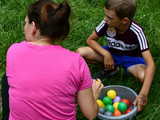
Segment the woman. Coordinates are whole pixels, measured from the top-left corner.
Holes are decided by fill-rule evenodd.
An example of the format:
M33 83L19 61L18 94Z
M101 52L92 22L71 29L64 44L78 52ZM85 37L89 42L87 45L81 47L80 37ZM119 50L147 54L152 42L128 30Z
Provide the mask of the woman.
M70 51L57 44L56 45L57 41L61 41L65 39L69 32L69 24L70 8L67 2L60 3L60 4L53 2L50 0L39 0L29 6L28 12L25 21L24 31L26 40L19 43L15 43L8 49L7 56L7 64L6 68L9 87L9 103L10 109L9 120L57 120L76 120L76 108L78 103L84 116L91 120L96 116L98 111L98 107L96 101L103 86L100 80L96 81L91 79L91 76L87 65L82 57L78 54Z

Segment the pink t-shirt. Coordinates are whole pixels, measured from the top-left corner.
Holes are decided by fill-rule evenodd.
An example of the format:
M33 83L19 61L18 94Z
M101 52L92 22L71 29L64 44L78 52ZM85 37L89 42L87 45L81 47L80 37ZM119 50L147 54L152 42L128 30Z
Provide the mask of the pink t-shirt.
M13 44L9 49L7 53L7 73L9 85L10 86L9 91L9 97L10 113L9 120L76 120L76 98L78 90L83 90L91 87L92 81L90 73L87 65L82 57L78 54L70 51L58 45L46 45L44 46L34 45L28 42L22 41L24 42Z

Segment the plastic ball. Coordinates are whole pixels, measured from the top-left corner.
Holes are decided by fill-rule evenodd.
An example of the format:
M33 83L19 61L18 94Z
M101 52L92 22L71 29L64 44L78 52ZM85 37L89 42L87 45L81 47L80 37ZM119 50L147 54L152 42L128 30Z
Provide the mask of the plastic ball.
M118 106L119 102L115 102L113 105L114 108L117 109L118 109Z
M123 102L119 102L118 106L118 110L122 112L125 112L127 109L127 104Z
M114 108L113 105L107 104L109 105L105 106L105 110L109 112L113 112L112 113L114 112Z
M132 111L131 108L128 108L125 113L126 114Z
M113 114L113 116L120 116L121 114L121 112L117 109L116 109Z
M122 99L118 96L117 95L113 101L114 103L117 102L118 102Z
M96 102L100 108L103 108L105 106L103 102L101 102L103 101L99 99L97 100L96 101Z
M107 96L112 99L114 99L116 96L117 95L115 90L110 90L107 92Z
M103 98L103 103L107 105L110 104L112 104L112 99L106 96Z
M127 104L129 107L130 105L130 101L127 99L121 99L121 102L123 102Z
M105 113L105 109L104 108L100 108L99 111L102 115L103 114Z
M105 112L104 115L109 116L113 115L112 114L112 112Z

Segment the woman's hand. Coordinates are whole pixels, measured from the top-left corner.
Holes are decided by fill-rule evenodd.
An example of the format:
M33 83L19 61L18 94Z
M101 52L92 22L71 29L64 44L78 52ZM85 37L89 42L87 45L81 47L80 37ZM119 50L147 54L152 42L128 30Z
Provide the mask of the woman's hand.
M93 93L95 100L97 100L99 96L101 91L104 86L101 81L100 79L93 79L93 82L92 87Z
M137 105L138 109L138 113L140 111L142 111L142 110L147 103L147 96L143 95L144 94L139 94L136 98L135 102L134 100L134 105Z

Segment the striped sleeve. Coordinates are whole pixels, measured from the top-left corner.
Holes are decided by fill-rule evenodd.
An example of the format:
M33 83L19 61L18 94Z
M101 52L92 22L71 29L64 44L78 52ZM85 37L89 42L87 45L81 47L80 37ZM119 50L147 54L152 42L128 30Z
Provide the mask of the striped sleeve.
M103 19L100 24L96 27L95 31L99 37L103 36L105 34L107 27L107 25L105 21Z
M136 35L137 36L140 47L140 48L142 52L148 49L149 49L148 42L141 27L135 23L133 21L132 24L130 28Z

